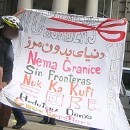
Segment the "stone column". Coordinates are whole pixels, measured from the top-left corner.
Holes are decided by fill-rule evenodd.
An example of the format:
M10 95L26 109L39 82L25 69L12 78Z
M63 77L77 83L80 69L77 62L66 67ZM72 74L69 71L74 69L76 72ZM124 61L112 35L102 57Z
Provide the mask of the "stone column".
M68 13L69 0L53 0L52 9L52 11L66 13Z
M98 11L98 0L86 0L86 6L85 15L88 16L92 16L97 17Z
M29 9L32 9L33 7L33 0L18 0L18 4L17 8L18 10L22 7Z

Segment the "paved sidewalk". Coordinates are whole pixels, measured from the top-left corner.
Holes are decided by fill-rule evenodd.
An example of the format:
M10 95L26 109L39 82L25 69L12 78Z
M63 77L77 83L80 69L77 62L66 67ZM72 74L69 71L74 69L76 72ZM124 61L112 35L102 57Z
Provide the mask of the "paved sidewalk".
M47 125L43 125L38 123L32 122L28 122L26 125L21 128L21 130L86 130L88 129L78 128L66 126L57 125L55 126ZM15 124L15 121L14 120L10 120L9 127L4 129L5 130L12 130L11 127L11 126Z
M57 126L56 124L56 126L48 125L39 124L38 122L42 119L42 117L35 115L29 115L25 113L24 114L28 122L25 126L24 126L19 130L88 130L87 128L74 125L75 124L63 123L65 122L56 121ZM13 116L11 116L11 117L8 128L4 128L4 130L13 130L11 127L16 124L16 121L15 121Z

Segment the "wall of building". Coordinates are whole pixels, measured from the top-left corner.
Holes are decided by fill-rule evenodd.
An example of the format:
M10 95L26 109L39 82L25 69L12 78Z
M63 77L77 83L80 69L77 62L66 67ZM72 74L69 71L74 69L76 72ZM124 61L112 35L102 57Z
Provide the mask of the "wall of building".
M16 6L17 7L18 0L0 0L0 16L5 15L14 14L17 10Z
M130 0L120 0L117 7L118 7L118 18L126 18L128 21L128 29L126 41L125 55L124 64L125 67L130 67Z
M69 8L68 12L71 13L83 15L85 12L85 4L86 0L81 0L79 3L79 0L70 0L69 3ZM33 8L38 9L48 10L52 10L52 0L42 0L42 3L41 0L34 0L34 3Z
M71 13L82 15L85 13L85 6L86 0L81 0L79 3L79 0L70 0L69 5L69 10L70 14L73 9L73 12Z
M85 13L86 0L80 0L80 3L79 0L69 0L69 8L68 12L71 13L82 15L86 14ZM102 17L104 15L102 15L104 12L105 16L109 17L110 13L110 0L105 0L105 3L103 2L104 0L99 0L99 9L98 7L99 11L98 16ZM34 0L34 3L33 8L37 9L50 10L52 9L52 0L41 0L43 1L39 0Z
M41 0L43 1L39 0L34 0L33 4L34 2L33 7L34 9L38 9L47 10L51 10L52 8L52 0Z

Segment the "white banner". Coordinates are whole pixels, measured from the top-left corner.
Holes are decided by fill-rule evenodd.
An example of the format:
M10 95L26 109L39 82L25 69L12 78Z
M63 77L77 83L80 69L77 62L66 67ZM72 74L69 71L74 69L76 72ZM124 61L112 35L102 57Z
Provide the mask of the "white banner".
M13 42L15 55L13 77L12 82L3 90L3 94L7 97L9 102L11 101L13 106L19 106L42 115L46 115L63 121L90 127L100 128L106 130L130 130L124 111L119 98L119 94L121 85L122 66L123 62L124 54L127 25L126 19L118 19L97 18L66 14L57 13L46 11L32 10L28 10L20 16L23 25L24 31L20 33L20 37ZM6 104L5 98L2 102Z

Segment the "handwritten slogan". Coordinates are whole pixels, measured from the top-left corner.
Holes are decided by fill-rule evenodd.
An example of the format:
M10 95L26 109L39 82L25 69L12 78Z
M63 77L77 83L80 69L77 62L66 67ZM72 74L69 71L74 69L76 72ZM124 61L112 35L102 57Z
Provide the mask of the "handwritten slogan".
M13 80L3 91L3 93L8 100L9 103L15 107L25 108L26 109L39 114L48 116L59 120L84 126L93 127L106 130L129 130L129 126L120 101L119 97L121 78L123 59L125 44L127 22L126 19L113 19L97 18L82 16L58 13L48 11L28 10L19 17L23 25L24 31L20 33L19 38L13 41L15 58L14 63Z

